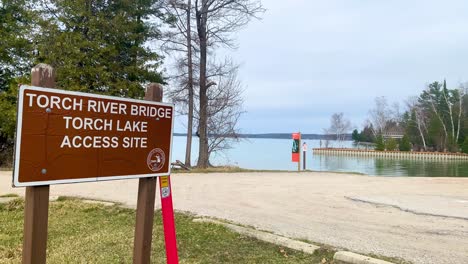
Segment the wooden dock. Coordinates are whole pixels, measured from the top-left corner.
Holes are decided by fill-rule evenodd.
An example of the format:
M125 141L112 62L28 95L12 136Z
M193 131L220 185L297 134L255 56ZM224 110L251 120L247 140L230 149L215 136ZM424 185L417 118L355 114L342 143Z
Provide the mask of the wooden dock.
M415 152L393 151L385 151L365 150L341 148L314 148L312 150L314 155L338 155L347 156L370 157L392 158L399 159L413 159L436 160L468 160L468 154L458 153L429 152Z

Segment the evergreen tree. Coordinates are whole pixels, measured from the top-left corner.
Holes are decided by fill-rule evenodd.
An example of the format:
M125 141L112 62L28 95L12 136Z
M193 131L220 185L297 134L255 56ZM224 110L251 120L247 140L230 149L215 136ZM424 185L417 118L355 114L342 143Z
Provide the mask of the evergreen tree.
M88 0L51 0L46 20L43 24L41 36L38 40L38 46L39 56L36 62L44 62L53 66L57 71L57 82L58 88L106 94L116 96L138 98L143 96L145 83L163 81L157 70L160 62L160 57L148 47L148 41L154 40L159 34L155 24L149 21L152 15L157 13L155 6L155 0L133 1L113 0L109 1L103 0L92 1Z
M16 123L16 113L17 89L18 83L29 83L29 79L20 77L28 74L31 67L31 63L33 47L32 40L33 25L33 21L36 17L36 13L31 7L31 3L27 0L0 0L0 166L12 166L13 148Z
M416 118L416 114L414 110L411 110L411 112L406 112L404 116L404 120L405 134L409 142L413 142L415 144L422 145L420 133L417 126Z
M388 151L392 151L397 150L398 145L396 140L392 138L388 138L390 139L386 140L385 145L385 149Z
M462 144L461 151L466 154L468 154L468 138L467 136Z
M411 143L409 139L408 135L405 134L401 140L399 146L399 150L402 151L410 151L411 149Z
M0 0L0 92L8 92L11 83L16 77L21 76L28 72L31 67L31 59L33 47L32 42L33 23L36 13L31 9L29 0Z
M460 107L463 108L463 99L462 97L465 93L465 89L448 89L445 79L443 83L435 82L428 85L427 89L423 91L419 98L419 103L424 109L426 113L430 113L432 119L438 119L437 123L433 120L431 120L433 127L432 141L436 143L436 148L440 150L458 151L458 146L457 145L460 141L460 135L463 134L461 121L465 118L460 114ZM442 130L443 133L442 138L439 138L439 131L435 132L435 127L441 127L436 130Z
M375 142L376 146L375 145L375 150L380 151L384 151L385 149L385 143L382 135L378 135L376 138Z
M144 93L144 85L149 82L164 82L158 70L161 59L158 54L149 48L149 41L155 40L159 33L155 19L149 20L158 14L156 0L128 1L120 0L77 0L44 0L38 5L28 0L0 0L0 113L0 163L5 162L12 154L16 117L17 84L29 82L30 71L34 64L42 62L52 65L57 71L57 88L105 94L124 97L141 98Z
M375 141L375 137L374 137L372 125L368 126L365 126L363 130L361 132L359 136L361 142L373 142Z
M360 139L360 135L357 129L354 129L352 133L352 138L355 142L359 142L361 141Z
M446 139L444 131L442 124L439 120L439 119L435 117L431 117L430 121L429 122L428 133L429 145L435 150L440 151L444 151L446 144Z

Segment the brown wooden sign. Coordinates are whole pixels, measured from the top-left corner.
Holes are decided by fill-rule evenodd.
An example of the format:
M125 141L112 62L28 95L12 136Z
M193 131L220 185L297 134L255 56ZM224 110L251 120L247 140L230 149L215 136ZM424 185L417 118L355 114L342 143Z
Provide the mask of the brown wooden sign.
M19 92L17 129L13 183L15 187L108 180L161 176L170 174L170 165L174 106L169 104L58 90L22 85Z

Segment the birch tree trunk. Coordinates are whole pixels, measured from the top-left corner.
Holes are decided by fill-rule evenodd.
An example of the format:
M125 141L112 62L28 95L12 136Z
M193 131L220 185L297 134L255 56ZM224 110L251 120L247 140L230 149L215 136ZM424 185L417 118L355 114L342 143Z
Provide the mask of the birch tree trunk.
M461 118L463 110L463 99L465 95L465 90L463 86L459 89L458 93L459 97L459 108L457 129L456 138L456 142L458 142L461 128Z
M423 145L424 150L426 151L427 149L426 142L424 134L425 130L424 119L421 113L420 114L420 109L415 109L416 119L416 121L420 135Z
M448 97L447 96L447 91L446 86L444 81L444 87L443 91L444 99L446 103L448 108L451 125L451 129L452 139L456 138L455 137L455 130L453 116L453 112L451 103Z

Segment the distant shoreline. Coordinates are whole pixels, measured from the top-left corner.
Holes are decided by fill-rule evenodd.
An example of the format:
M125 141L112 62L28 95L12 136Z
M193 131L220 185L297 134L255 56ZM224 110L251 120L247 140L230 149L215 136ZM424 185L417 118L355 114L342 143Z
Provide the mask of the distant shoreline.
M272 139L292 139L292 137L291 133L262 133L260 134L239 134L240 139L241 138L253 138ZM327 139L332 140L330 135L314 134L301 134L301 138L304 140L325 140ZM172 135L177 136L182 136L186 137L188 135L185 133L175 133ZM351 139L351 134L346 134L345 139L345 141L350 141ZM192 137L196 137L195 135Z

